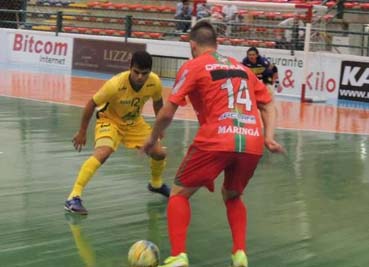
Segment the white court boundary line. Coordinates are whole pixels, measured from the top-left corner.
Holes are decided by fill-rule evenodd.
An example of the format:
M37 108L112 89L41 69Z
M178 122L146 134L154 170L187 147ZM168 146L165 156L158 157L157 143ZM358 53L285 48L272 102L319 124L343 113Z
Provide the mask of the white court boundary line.
M325 130L308 129L292 128L281 127L277 127L276 129L281 130L286 130L300 132L316 132L321 133L342 134L347 134L356 135L369 136L369 133L365 133L345 132L341 132ZM84 105L80 105L64 103L55 101L47 100L34 99L25 97L21 97L5 95L0 94L0 97L5 97L15 99L19 99L36 102L52 104L82 108L84 108ZM197 120L195 119L178 118L176 115L173 120L180 121L186 121L197 122ZM143 116L148 117L155 117L155 115L146 113L142 113ZM349 109L347 108L342 108L345 109Z

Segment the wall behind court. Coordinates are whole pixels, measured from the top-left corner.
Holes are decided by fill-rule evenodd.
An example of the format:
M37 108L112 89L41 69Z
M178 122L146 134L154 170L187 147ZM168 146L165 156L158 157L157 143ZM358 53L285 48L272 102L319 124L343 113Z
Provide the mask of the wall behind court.
M45 32L28 31L24 30L0 29L1 34L0 38L2 54L0 54L0 62L8 64L16 64L23 65L23 64L35 67L56 68L66 70L70 70L72 65L73 45L73 37L67 36L58 36Z
M347 99L365 102L369 102L369 57L364 57L348 55L341 55L324 52L309 52L306 84L306 97L319 98L330 101L336 101L340 99ZM0 48L0 62L31 65L38 67L42 66L72 70L73 51L79 49L74 42L75 38L82 39L112 41L119 43L114 49L114 55L118 55L117 48L121 42L123 52L125 44L123 37L85 35L62 33L55 37L55 33L20 30L0 29L0 45L6 49ZM276 95L300 98L304 75L303 70L304 56L302 51L296 51L292 56L289 50L267 49L260 48L260 54L268 58L279 70L280 87L276 90ZM174 78L178 69L185 60L191 56L188 42L152 40L129 38L128 42L139 47L146 46L146 50L154 56L154 71L162 76ZM240 47L220 45L219 50L221 54L232 56L241 61L245 56L248 47ZM114 67L115 72L120 71ZM127 57L119 57L125 60Z

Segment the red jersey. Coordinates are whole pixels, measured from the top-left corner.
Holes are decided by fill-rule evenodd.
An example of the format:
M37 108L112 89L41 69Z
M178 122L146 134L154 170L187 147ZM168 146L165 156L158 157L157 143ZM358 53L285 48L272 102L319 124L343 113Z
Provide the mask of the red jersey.
M168 100L173 103L179 105L186 105L185 97L188 96L197 115L200 127L194 139L194 145L200 149L210 151L226 151L241 152L260 155L263 153L264 141L260 118L257 106L258 103L266 104L272 99L266 87L250 70L235 59L228 57L224 57L216 52L214 53L207 53L186 62L180 69L176 77L176 81Z

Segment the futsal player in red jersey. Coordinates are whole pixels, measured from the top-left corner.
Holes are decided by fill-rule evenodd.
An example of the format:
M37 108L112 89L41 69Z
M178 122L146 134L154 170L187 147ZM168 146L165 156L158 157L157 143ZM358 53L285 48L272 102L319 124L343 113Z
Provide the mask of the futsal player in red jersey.
M241 196L253 174L262 155L264 146L272 152L280 153L284 152L283 147L274 140L275 110L272 98L267 88L255 75L251 70L244 66L235 59L217 53L216 32L208 21L200 21L192 29L190 33L190 43L193 59L186 62L180 69L177 75L175 84L166 104L160 112L156 120L150 137L146 142L143 149L146 153L150 152L163 132L169 125L178 107L186 104L186 96L188 96L197 115L200 127L188 151L179 168L172 188L167 210L169 239L171 244L171 256L164 261L163 267L188 267L189 263L186 251L186 237L191 215L189 199L200 187L206 187L210 191L214 191L214 180L224 170L224 181L222 191L233 241L232 262L232 267L247 267L246 242L247 210ZM262 130L262 121L264 126Z

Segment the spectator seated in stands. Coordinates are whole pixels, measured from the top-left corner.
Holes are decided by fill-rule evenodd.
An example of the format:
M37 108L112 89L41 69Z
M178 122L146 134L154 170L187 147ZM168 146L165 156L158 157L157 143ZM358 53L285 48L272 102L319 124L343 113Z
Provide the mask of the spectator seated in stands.
M212 13L210 7L206 3L202 3L197 6L197 19L207 18L211 17Z
M227 4L222 7L223 19L223 21L226 25L225 34L226 36L230 36L235 27L235 26L231 24L238 23L241 21L241 18L239 14L237 6L233 4Z
M191 8L189 0L181 0L177 5L175 17L174 18L178 20L183 20L181 21L176 23L176 29L177 31L186 32L191 29L190 28L191 24L192 8Z
M222 11L224 17L223 21L227 23L230 22L238 22L239 20L238 13L238 9L236 5L232 4L227 4L223 6Z
M277 48L287 49L302 50L303 50L304 43L304 39L305 31L301 28L304 28L304 22L300 19L299 15L294 15L296 16L286 19L279 23L279 26L285 27L289 27L284 29L284 35L277 37Z
M211 8L211 22L214 23L223 22L224 20L224 14L222 12L222 7L217 5L216 5Z

